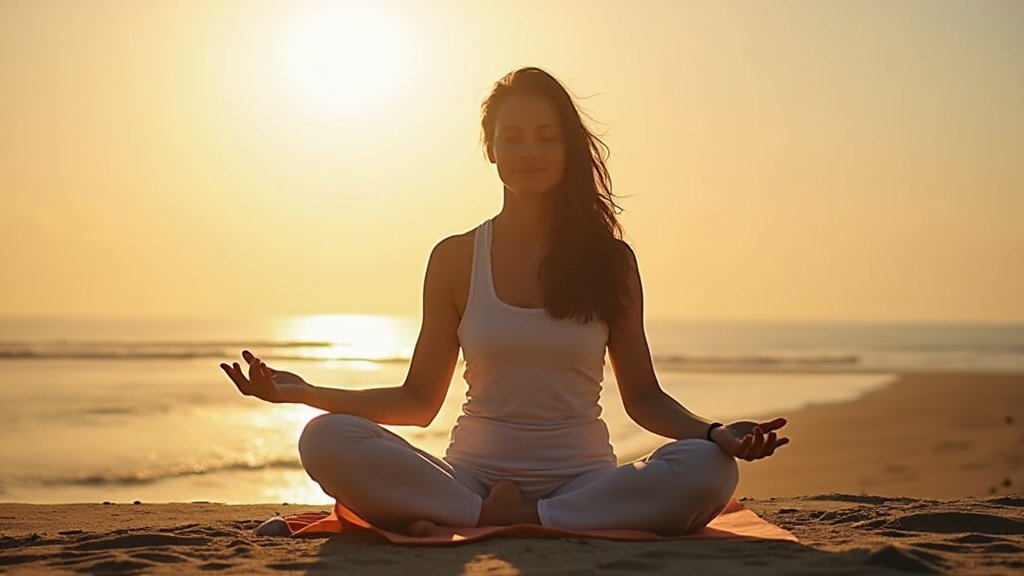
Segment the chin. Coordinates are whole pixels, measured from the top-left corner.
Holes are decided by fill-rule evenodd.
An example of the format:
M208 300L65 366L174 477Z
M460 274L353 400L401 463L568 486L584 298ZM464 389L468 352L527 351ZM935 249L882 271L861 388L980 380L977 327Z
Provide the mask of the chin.
M521 187L513 189L516 194L525 197L537 197L537 198L550 196L550 195L554 194L554 187L529 186L527 187Z
M526 196L541 196L554 193L554 192L558 185L557 183L549 182L519 182L516 186L512 187L517 193Z

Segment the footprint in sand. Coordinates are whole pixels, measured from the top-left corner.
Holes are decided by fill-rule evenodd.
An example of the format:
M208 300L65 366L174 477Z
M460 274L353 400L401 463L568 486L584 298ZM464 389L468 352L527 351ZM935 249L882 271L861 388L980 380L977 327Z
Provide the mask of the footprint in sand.
M132 554L133 558L145 560L167 564L172 563L179 563L188 562L190 558L176 554L161 552L150 552L140 551Z
M155 533L145 533L141 534L132 534L110 538L100 538L69 546L69 550L102 550L136 548L147 548L161 546L197 546L209 544L213 539L206 537L194 537Z
M936 512L911 514L898 517L887 523L888 527L894 529L920 532L941 533L953 533L968 532L986 534L1024 534L1024 521L987 514L963 512Z
M886 545L868 554L864 562L869 565L880 566L908 572L927 572L932 573L943 572L947 562L939 556L919 549L893 545Z

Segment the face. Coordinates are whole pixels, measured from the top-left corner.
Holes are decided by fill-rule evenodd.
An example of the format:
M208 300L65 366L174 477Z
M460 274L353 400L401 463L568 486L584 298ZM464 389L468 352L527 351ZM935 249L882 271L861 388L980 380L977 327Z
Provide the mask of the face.
M496 164L500 178L506 187L518 194L531 195L545 194L554 188L563 178L565 159L565 148L561 126L555 107L547 100L538 96L517 94L509 97L502 105L497 114L494 138L488 153L491 162Z

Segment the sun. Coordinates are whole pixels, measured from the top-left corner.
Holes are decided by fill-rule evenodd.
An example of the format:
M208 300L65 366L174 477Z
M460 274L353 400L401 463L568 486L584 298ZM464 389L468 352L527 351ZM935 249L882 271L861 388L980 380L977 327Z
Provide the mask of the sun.
M302 3L297 5L287 21L283 23L279 59L280 71L287 88L305 106L324 113L359 111L363 112L386 101L402 89L411 67L414 54L409 29L389 3L364 1Z

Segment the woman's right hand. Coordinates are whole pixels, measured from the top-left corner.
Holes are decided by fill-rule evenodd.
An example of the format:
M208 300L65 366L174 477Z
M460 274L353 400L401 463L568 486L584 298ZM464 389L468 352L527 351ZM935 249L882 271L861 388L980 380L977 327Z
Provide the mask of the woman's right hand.
M260 359L247 350L243 350L242 356L248 365L248 379L237 361L230 366L223 363L220 366L231 379L241 393L248 396L253 396L272 403L297 402L296 394L302 390L312 386L296 374L290 372L274 370L265 365Z

